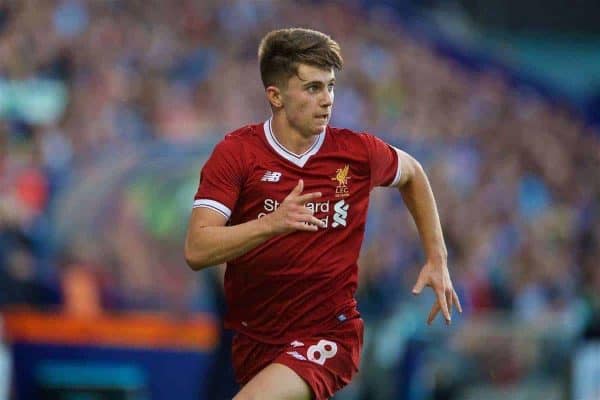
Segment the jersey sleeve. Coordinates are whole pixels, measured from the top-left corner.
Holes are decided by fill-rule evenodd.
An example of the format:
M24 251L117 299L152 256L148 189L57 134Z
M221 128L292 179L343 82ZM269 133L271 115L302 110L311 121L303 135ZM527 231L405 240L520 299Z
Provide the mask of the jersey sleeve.
M361 138L367 150L369 159L371 179L371 188L378 186L396 186L400 180L401 174L401 168L398 150L375 136L367 133L362 133Z
M193 207L203 207L212 209L220 213L229 219L236 204L242 187L244 174L241 160L241 150L235 141L231 139L226 138L215 147L210 157L206 162L201 171L198 189L194 197Z

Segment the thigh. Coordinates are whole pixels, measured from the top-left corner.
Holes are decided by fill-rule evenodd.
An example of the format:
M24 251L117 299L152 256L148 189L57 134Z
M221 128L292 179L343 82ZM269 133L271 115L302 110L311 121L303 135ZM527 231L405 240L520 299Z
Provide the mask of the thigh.
M336 392L349 383L358 370L362 346L363 326L363 321L359 318L346 321L333 328L323 329L321 335L306 338L300 337L288 344L282 345L270 345L257 342L243 335L237 335L233 342L233 361L238 383L248 391L242 390L239 394L249 395L238 399L248 399L252 395L258 395L258 398L288 398L281 395L273 397L265 397L277 388L266 387L265 385L278 384L278 374L273 380L271 371L275 369L272 365L285 366L300 379L300 383L306 382L309 388L309 398L320 400L328 399ZM269 373L258 380L254 380L268 368ZM272 373L280 372L279 367Z
M236 396L233 400L252 400L256 399L267 400L310 400L312 396L311 390L307 383L295 372L287 366L277 363L272 363L262 370L248 382Z
M347 385L358 371L362 346L363 323L359 318L342 323L333 330L324 330L322 335L308 338L302 338L291 343L273 362L283 364L287 366L294 371L308 383L315 399L324 400L333 396L335 392Z

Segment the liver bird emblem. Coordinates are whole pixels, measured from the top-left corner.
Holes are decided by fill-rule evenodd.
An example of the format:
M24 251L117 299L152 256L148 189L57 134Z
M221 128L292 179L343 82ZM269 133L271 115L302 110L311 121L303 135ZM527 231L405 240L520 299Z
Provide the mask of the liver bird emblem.
M331 180L335 180L337 181L339 186L347 186L348 180L351 177L348 177L349 169L349 165L347 164L342 168L340 168L336 170L336 176Z

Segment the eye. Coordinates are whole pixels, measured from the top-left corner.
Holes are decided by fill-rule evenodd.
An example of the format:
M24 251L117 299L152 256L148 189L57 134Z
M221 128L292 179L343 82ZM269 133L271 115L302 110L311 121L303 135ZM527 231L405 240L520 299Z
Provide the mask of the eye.
M328 85L328 91L331 92L334 90L335 84L332 83Z
M314 93L318 92L318 87L315 85L311 85L313 86L309 86L307 89L310 93Z

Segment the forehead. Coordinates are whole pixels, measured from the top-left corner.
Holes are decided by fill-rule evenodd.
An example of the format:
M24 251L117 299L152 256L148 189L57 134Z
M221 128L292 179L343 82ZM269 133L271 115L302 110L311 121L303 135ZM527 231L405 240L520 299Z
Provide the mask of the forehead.
M300 64L298 67L297 74L292 77L290 81L297 81L302 84L309 82L317 81L322 82L328 82L335 78L335 73L333 68L327 68L325 69L310 65L304 64Z

